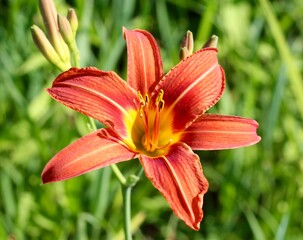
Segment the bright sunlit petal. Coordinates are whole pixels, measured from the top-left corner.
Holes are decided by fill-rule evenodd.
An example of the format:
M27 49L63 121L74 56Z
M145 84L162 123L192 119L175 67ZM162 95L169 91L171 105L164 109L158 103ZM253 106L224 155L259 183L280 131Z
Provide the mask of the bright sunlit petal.
M187 145L180 143L172 146L167 155L155 158L151 158L140 154L139 158L144 168L146 175L151 181L155 187L159 190L166 199L170 205L175 214L181 219L190 227L196 230L199 230L200 223L203 217L203 213L202 208L204 195L207 191L208 187L208 183L203 173L199 158Z
M143 94L149 93L149 89L151 85L157 83L163 75L162 61L159 48L153 36L149 32L142 30L128 30L124 27L124 34L127 46L128 66L128 77L127 77L129 85L135 89Z
M131 152L124 146L120 143L104 137L104 133L98 130L79 139L57 153L46 165L42 173L42 179L43 183L59 181L65 180L109 165L115 163L129 160L134 158L137 156L132 152Z
M203 49L196 52L184 60L169 72L159 83L156 87L154 94L155 96L161 89L165 92L163 98L167 107L165 114L166 116L172 114L174 117L174 123L173 123L175 131L181 131L188 127L198 116L202 114L217 102L223 93L225 85L225 77L224 72L218 63L217 54L217 49ZM163 116L164 122L165 120L165 116Z
M113 72L105 72L91 67L89 68L78 69L73 68L59 75L53 84L51 88L48 89L49 94L56 100L73 109L94 118L107 125L110 123L121 136L126 136L126 132L124 120L126 118L131 118L128 115L128 110L137 108L135 100L136 96L136 92L131 88L118 75Z
M257 135L256 131L258 127L258 124L255 120L233 116L227 116L211 114L205 114L200 117L187 129L185 131L182 137L182 141L189 145L192 149L197 150L210 150L229 149L253 145L254 144L260 141L261 138Z

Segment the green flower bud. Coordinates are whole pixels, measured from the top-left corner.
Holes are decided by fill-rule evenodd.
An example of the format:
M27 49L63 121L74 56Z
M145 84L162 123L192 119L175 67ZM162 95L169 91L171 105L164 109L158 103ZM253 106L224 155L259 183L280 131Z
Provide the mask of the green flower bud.
M57 19L57 12L54 4L52 0L40 0L39 3L40 10L42 15L45 27L49 38L51 43L63 62L69 62L70 60L70 54L68 48L64 42L60 34Z
M69 22L67 18L65 16L59 15L58 16L58 23L60 32L62 37L67 44L67 45L71 45L74 40L74 36Z
M181 61L182 60L186 58L190 55L188 49L186 47L182 47L184 48L181 48L179 55Z
M36 45L47 60L56 66L60 69L64 71L70 68L70 64L63 63L56 51L51 44L44 33L38 26L34 25L31 28L32 37Z
M72 31L74 35L74 37L75 37L77 29L78 29L78 20L75 10L72 8L71 7L68 11L67 18L70 24Z
M191 31L188 30L185 36L182 41L181 45L180 56L180 60L182 60L187 57L193 53L194 45L193 35Z
M188 30L185 36L182 41L181 45L181 49L183 48L187 48L187 49L190 55L191 54L193 53L194 45L193 35L191 31Z
M203 48L217 48L218 42L218 37L216 35L212 35L210 39L204 44Z

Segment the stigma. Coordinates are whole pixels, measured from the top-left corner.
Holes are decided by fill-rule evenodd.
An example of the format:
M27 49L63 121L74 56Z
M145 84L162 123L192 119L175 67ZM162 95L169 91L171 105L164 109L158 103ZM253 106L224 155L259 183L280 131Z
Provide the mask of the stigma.
M152 103L148 94L145 94L143 97L139 90L138 93L138 97L140 105L139 110L139 115L142 121L144 132L142 135L141 142L145 150L149 152L153 152L158 149L164 148L170 142L164 146L159 146L159 138L161 118L161 114L164 108L165 102L163 99L164 92L161 88L155 100Z

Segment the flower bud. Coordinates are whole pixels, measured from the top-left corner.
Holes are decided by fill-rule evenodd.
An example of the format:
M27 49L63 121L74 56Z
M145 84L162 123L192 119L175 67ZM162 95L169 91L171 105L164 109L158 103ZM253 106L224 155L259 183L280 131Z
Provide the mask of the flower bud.
M202 48L217 48L218 42L218 37L216 35L212 35L210 39L206 42Z
M70 24L72 31L74 35L74 37L75 37L77 29L78 29L78 20L75 10L72 8L71 7L68 11L67 18Z
M47 33L51 43L63 62L69 62L70 60L70 56L68 48L65 44L60 34L58 25L57 16L57 12L54 4L52 0L40 0L39 3L40 10L43 18L44 24L46 28Z
M182 41L181 45L181 49L182 48L186 47L189 53L191 54L193 53L194 43L193 36L192 32L188 30L185 36Z
M63 62L62 61L56 51L51 44L44 33L40 28L35 25L34 24L31 28L32 37L36 45L47 60L62 70L66 70L70 68L70 65L67 64Z
M58 33L57 14L57 12L54 4L52 0L40 0L39 3L40 10L47 33L47 35L52 39L50 39L53 44L54 46L55 44L54 43L56 40Z
M67 44L67 45L71 45L74 40L74 36L69 22L67 18L65 16L61 15L58 14L58 23L60 32L62 37Z
M181 48L179 55L181 61L182 60L186 58L190 55L188 49L186 47L182 47L184 48Z
M191 31L187 31L186 35L185 36L182 41L181 46L180 55L180 59L182 60L187 57L193 53L194 45L193 35Z

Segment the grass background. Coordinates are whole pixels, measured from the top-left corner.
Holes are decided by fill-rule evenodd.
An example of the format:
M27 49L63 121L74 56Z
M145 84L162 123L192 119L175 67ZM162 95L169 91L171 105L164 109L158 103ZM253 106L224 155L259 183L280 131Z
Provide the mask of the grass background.
M126 75L126 52L121 30L123 26L131 29L140 28L150 31L156 38L160 45L166 72L178 62L179 43L188 28L194 33L196 50L213 34L219 35L219 59L226 72L227 88L221 100L211 111L222 114L239 115L256 119L260 123L259 133L263 140L255 146L233 150L198 152L211 188L205 197L204 208L205 216L199 232L193 231L175 217L160 193L143 176L133 192L132 208L134 239L259 239L301 239L303 232L303 95L302 65L303 39L303 4L302 0L258 1L231 0L227 1L169 0L148 1L138 0L74 0L66 1L54 0L59 13L66 13L69 6L75 7L80 23L77 40L81 55L81 66L91 65L106 70L116 70L124 79ZM84 117L54 102L45 91L59 72L45 61L32 42L30 28L33 23L42 26L37 1L21 0L2 0L0 8L0 209L0 239L123 239L122 218L122 196L120 187L110 168L95 171L68 181L41 186L40 175L43 167L54 154L74 140L87 132ZM118 165L126 176L137 170L140 163L136 160Z

